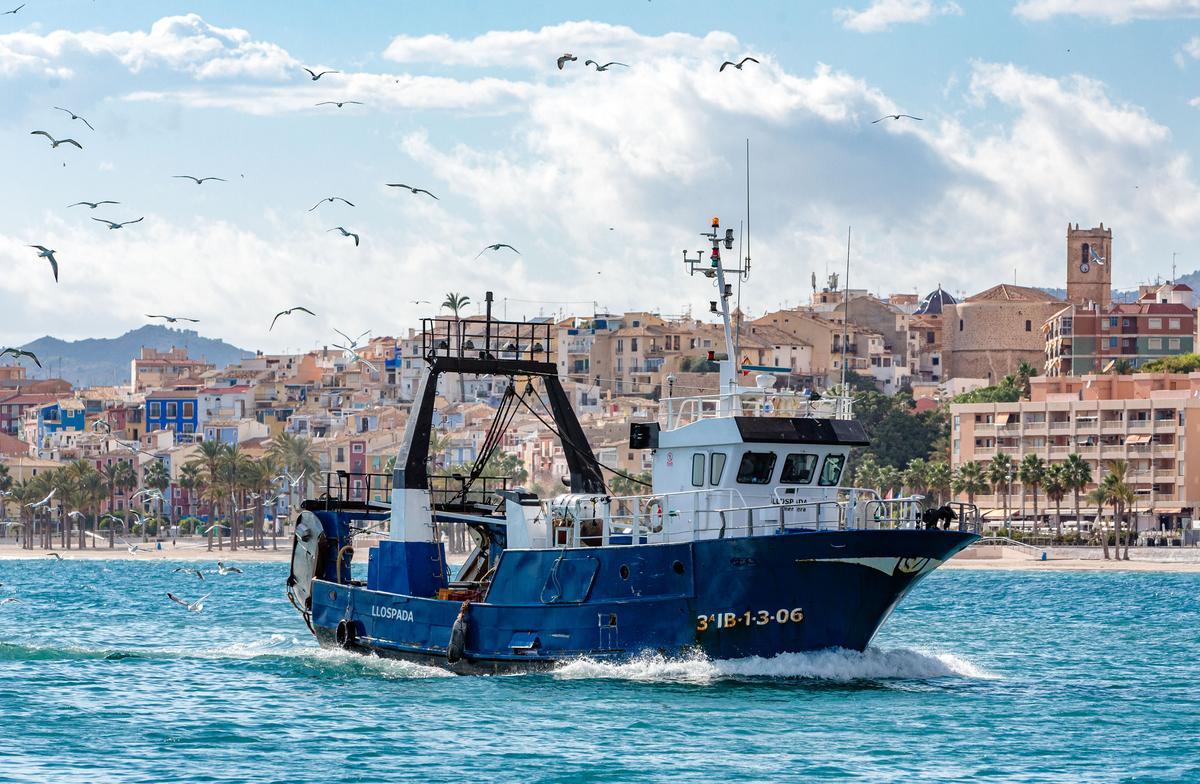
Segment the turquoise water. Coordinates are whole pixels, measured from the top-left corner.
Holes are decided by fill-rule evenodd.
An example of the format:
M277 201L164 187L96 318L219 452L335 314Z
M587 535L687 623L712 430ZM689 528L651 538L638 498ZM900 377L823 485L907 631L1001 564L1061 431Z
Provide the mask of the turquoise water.
M856 779L872 781L1200 781L1200 575L937 571L897 610L867 654L832 653L724 663L646 659L617 667L581 661L549 674L454 678L417 666L319 650L283 596L284 564L246 564L244 575L195 577L170 571L178 562L0 560L0 595L22 599L0 607L0 782L325 782L445 781L464 782L763 782ZM164 598L168 589L192 600L212 590L202 614L190 613Z

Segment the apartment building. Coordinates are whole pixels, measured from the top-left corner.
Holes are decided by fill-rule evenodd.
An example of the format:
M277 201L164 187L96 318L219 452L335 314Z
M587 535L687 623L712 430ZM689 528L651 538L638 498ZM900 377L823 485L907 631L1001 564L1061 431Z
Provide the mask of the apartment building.
M138 358L131 360L131 391L138 392L162 388L189 376L198 376L215 368L212 364L199 360L190 359L185 348L174 347L167 351L159 351L153 348L143 347Z
M1200 471L1185 472L1186 465L1200 465L1200 373L1178 374L1094 375L1032 378L1030 400L1010 403L952 404L951 464L956 468L969 461L989 462L995 454L1007 454L1017 465L1028 454L1039 455L1047 464L1063 462L1070 454L1078 454L1090 464L1094 482L1084 493L1102 479L1109 461L1126 460L1129 467L1126 480L1136 495L1135 511L1141 528L1189 526L1194 511L1200 504ZM1015 476L1009 504L1014 517L1032 517L1031 494ZM987 494L976 497L976 502L993 520L1001 517L1002 496ZM1050 522L1053 510L1042 493L1038 512L1042 522ZM1073 520L1073 499L1069 494L1063 505L1063 520ZM1096 514L1095 507L1084 504L1082 511L1085 527Z

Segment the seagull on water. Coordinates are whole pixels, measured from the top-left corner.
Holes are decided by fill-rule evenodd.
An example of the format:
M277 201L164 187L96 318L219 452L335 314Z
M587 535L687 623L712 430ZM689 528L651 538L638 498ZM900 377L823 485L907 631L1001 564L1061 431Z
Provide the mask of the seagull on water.
M104 204L118 205L121 202L109 200L104 200L100 201L94 202L83 201L68 205L68 208L76 206L87 206L93 210Z
M219 575L238 574L243 574L243 571L239 567L228 565L221 561L217 561L217 566Z
M58 280L58 264L54 255L56 251L41 245L29 245L28 247L39 250L38 257L48 259L52 269L56 283Z
M907 114L895 114L891 115L886 115L872 122L873 125L887 119L898 120L902 118L906 118L918 121L923 121L923 118L922 118Z
M99 218L91 218L95 221L107 224L109 229L112 230L120 229L127 225L135 224L144 220L144 216L137 219L123 222L114 222Z
M759 64L758 60L749 56L747 56L742 58L739 62L735 63L731 61L724 61L720 67L718 72L723 72L727 66L732 66L741 71L746 62L753 62Z
M337 200L341 201L352 207L356 205L341 197L337 196L331 196L322 199L307 211L313 211L326 202L333 202Z
M355 105L363 105L362 102L351 100L346 100L344 101L325 101L316 103L315 106L328 105L334 105L339 109L346 105L352 104Z
M355 247L359 246L360 239L359 235L348 231L343 227L339 226L328 230L328 232L339 231L343 237L352 237L354 241Z
M56 493L57 488L51 490L47 496L38 502L30 503L26 505L29 508L40 508L48 506L50 502Z
M198 323L198 319L159 314L144 314L149 318L160 318L169 323L175 323L181 321L196 323Z
M519 251L514 247L508 244L502 243L499 243L487 246L477 254L476 259L488 250L497 251L502 248L508 248L518 255L521 255Z
M418 188L406 184L396 183L387 183L387 187L395 187L409 189L414 195L424 193L436 200L440 200L436 196L426 189Z
M42 366L37 356L32 352L12 347L7 347L0 351L0 356L10 355L19 360L23 356L31 358L40 369Z
M276 314L272 320L269 331L273 330L273 326L279 317L289 315L297 311L301 311L312 316L317 316L312 311L302 306L296 306L289 309L287 309Z
M302 68L310 75L312 81L318 81L323 76L329 74L338 74L341 72L334 70L327 70L316 73L312 70L306 67Z
M618 62L609 62L602 65L596 61L588 59L589 60L585 60L585 65L592 65L596 66L596 71L606 71L612 66L630 67L626 64Z
M75 140L70 138L65 138L60 140L53 137L48 133L42 130L35 130L30 133L30 135L41 135L50 140L53 149L63 144L71 144L82 150L83 148L81 144Z
M202 581L205 579L203 572L198 569L187 567L178 567L173 569L173 573L188 573L193 574Z
M565 53L556 59L557 66L560 71L563 70L566 62L572 62L577 61L577 57L570 53Z
M201 612L204 608L204 601L211 596L211 592L190 603L168 591L166 596L172 601L184 607L191 612Z
M228 182L225 179L213 176L203 177L198 178L191 175L173 175L172 178L178 178L189 179L193 181L198 185L202 185L205 181L213 181Z
M7 604L14 603L19 603L22 601L16 597L5 597L4 599L0 599L0 606Z
M94 131L94 127L84 118L65 108L55 106L54 109L62 111L70 115L71 120L80 120L90 129Z

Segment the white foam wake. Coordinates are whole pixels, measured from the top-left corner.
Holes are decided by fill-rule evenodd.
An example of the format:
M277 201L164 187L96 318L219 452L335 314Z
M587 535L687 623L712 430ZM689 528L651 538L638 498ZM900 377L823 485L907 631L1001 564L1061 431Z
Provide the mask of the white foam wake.
M659 655L645 655L621 663L582 659L565 664L553 671L556 677L571 679L615 679L632 681L706 683L728 679L755 678L786 678L836 681L909 679L918 680L942 678L992 679L996 676L955 654L927 652L907 649L888 649L870 648L864 652L837 649L808 653L786 653L770 658L752 657L730 660L712 660L702 655L670 659Z

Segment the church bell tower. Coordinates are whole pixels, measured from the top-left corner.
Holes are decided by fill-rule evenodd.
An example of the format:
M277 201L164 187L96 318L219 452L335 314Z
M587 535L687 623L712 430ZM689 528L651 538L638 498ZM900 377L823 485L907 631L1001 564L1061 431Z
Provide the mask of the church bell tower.
M1067 300L1077 304L1093 302L1106 309L1111 305L1112 256L1111 251L1112 231L1101 223L1098 228L1082 229L1076 224L1067 226Z

